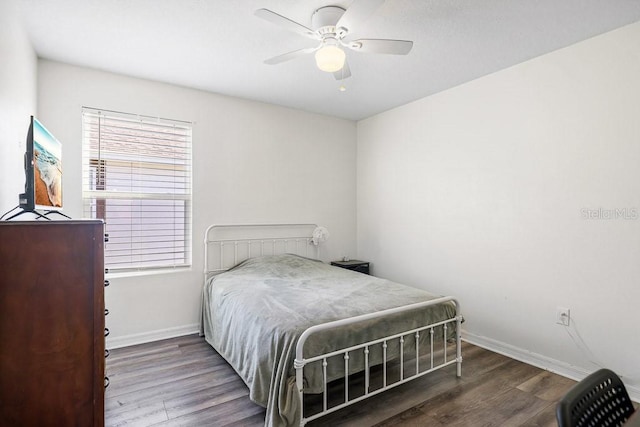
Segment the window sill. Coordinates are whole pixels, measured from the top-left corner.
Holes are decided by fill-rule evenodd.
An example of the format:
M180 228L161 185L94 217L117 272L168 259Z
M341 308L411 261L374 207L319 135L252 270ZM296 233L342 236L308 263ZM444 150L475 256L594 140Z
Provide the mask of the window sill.
M115 272L105 274L105 279L112 279L130 277L148 276L189 272L192 270L191 266L187 266L185 267L181 267L161 269L155 269L131 271Z

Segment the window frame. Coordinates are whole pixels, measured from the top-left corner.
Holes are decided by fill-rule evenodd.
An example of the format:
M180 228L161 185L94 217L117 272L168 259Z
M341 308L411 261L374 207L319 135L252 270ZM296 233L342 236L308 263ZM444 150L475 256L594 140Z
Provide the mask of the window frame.
M188 270L192 268L192 215L193 171L192 167L193 123L82 106L82 200L84 217L105 219L105 233L115 229L122 231L128 227L130 233L122 241L125 246L119 262L114 262L116 249L109 256L109 242L105 247L105 266L111 276L126 276ZM145 231L161 225L162 218L149 222L144 221L144 211L156 213L166 210L168 220L174 221L173 237L167 237L167 242L156 242L152 233L145 237ZM111 144L101 141L103 131L109 127L109 120L130 124L129 134L121 135L122 139L112 138ZM170 138L169 145L152 142L152 137L143 135L161 128L179 129L180 135ZM109 227L109 221L117 222L117 215L109 215L109 211L118 212L118 204L126 206L121 212L128 216L129 223ZM129 183L130 189L109 189L109 174L116 174L119 180ZM169 179L168 183L173 185L173 191L163 186L164 182L133 171L160 171L157 177ZM155 254L143 248L154 243L159 251ZM157 212L148 206L156 200L162 206ZM130 261L121 261L128 256ZM121 151L111 146L119 146ZM136 125L141 129L134 130ZM129 210L125 209L128 202ZM175 258L170 258L172 252Z

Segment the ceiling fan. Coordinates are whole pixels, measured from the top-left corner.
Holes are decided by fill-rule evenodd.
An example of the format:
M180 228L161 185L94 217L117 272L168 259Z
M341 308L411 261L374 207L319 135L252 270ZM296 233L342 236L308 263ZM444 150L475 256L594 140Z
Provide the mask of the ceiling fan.
M337 6L328 6L317 9L311 17L312 29L267 9L260 9L255 12L257 16L291 31L320 42L316 47L304 48L273 57L264 61L267 65L277 64L315 52L316 64L320 70L332 73L337 80L347 79L351 74L343 47L357 52L370 53L405 55L409 53L413 45L413 41L401 40L377 39L364 39L350 40L348 36L352 33L358 24L365 21L371 15L383 4L385 0L355 0L348 9Z

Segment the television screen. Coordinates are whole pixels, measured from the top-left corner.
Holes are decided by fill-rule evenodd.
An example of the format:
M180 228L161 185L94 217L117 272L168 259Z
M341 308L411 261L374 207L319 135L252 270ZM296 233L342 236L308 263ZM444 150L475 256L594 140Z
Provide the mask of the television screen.
M25 173L26 177L25 194L21 195L21 206L27 210L62 210L62 145L36 118L32 117L27 138L27 144L25 158Z
M34 202L36 209L58 209L62 208L62 149L61 144L38 120L34 118L33 123L33 154L34 176Z

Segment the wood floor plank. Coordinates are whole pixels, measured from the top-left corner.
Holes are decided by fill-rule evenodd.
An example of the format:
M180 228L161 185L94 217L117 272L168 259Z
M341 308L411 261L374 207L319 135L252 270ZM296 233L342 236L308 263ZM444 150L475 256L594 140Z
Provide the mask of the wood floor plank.
M248 388L243 389L233 382L226 383L195 392L187 393L175 398L165 400L165 407L169 419L178 418L181 416L194 412L198 412L205 409L220 405L239 398L248 397L249 392Z
M535 395L535 396L548 401L558 401L574 383L576 382L567 378L559 376L547 371L543 371L534 377L523 383L517 387L518 389Z
M368 399L364 402L341 410L308 424L311 427L318 427L328 425L338 425L348 427L370 426L404 411L408 410L430 398L446 391L462 381L455 376L455 367L450 367L401 385L392 390L384 392Z
M397 426L414 427L421 427L425 426L434 427L446 427L446 425L441 423L440 421L430 416L420 409L416 407L413 407L392 418L390 418L382 422L375 425L375 427L393 427Z
M554 403L549 403L546 407L533 417L522 424L523 427L557 427L556 412L556 402L552 402Z
M233 383L234 387L238 387L236 374L231 370L224 373L224 376L218 375L214 372L206 375L198 375L151 387L146 388L128 393L114 395L110 392L105 402L105 410L116 410L124 406L137 404L142 402L155 401L166 401L193 393L205 392L213 386L229 383Z
M113 386L111 392L111 396L116 396L142 390L149 388L156 387L169 386L177 380L188 378L198 375L203 375L217 371L215 366L200 365L195 366L191 369L182 369L175 372L167 372L162 375L152 376L138 377L123 384L119 384L116 377L110 378L110 382Z
M150 402L137 405L132 405L126 408L121 408L117 411L106 411L105 418L105 425L114 427L125 426L134 426L138 427L154 425L168 419L163 402Z
M328 426L359 427L422 426L427 425L435 427L452 426L555 426L555 407L557 400L576 382L467 343L463 343L463 378L456 378L454 365L432 373L310 423L309 427ZM107 426L141 427L154 426L209 426L256 427L264 425L265 409L250 401L246 385L227 363L199 336L193 335L148 344L113 350L107 361L107 371L112 384L106 389L105 418Z
M515 393L515 387L525 378L534 376L539 370L531 366L511 360L466 383L461 384L419 405L424 412L444 424L453 425L466 425L473 420L482 422L481 425L501 425L511 418L514 414L522 411L530 406L535 407L537 398L525 392ZM542 408L538 407L529 417L533 415Z
M261 414L262 421L261 424L264 424L264 409L250 402L248 398L244 397L240 397L226 402L223 404L212 406L205 409L194 412L156 424L154 425L165 427L208 426L226 426L234 422L241 420L245 420L256 414Z

